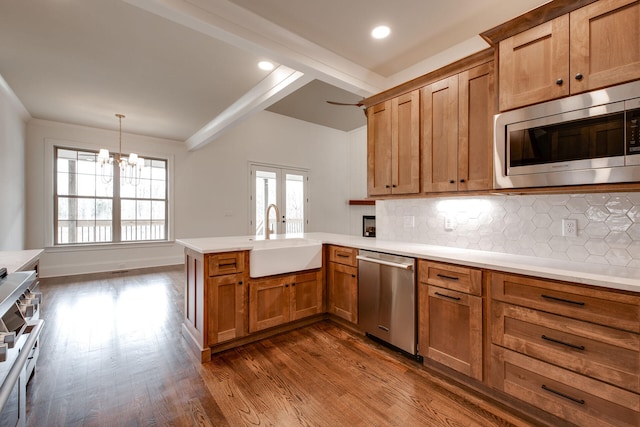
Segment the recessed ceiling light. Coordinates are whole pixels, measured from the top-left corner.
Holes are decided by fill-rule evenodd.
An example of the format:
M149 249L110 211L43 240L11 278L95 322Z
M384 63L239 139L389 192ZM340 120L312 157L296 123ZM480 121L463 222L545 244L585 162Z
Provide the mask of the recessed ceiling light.
M385 38L389 35L391 31L389 27L387 26L382 25L373 29L371 33L372 37L376 38L377 39L381 39Z
M261 61L258 63L258 67L263 70L268 71L273 70L274 68L274 64L268 61Z

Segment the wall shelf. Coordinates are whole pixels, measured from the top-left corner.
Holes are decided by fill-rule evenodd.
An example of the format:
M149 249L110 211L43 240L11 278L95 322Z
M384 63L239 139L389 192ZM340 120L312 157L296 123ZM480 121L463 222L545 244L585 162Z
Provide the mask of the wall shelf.
M375 200L365 200L362 199L358 200L349 200L349 205L375 205Z

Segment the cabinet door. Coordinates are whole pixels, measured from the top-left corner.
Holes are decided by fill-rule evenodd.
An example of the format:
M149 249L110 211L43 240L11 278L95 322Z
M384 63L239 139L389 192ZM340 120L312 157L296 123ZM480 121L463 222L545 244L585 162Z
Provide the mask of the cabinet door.
M419 284L419 346L420 354L424 357L440 363L480 381L483 379L482 347L483 331L482 298L442 288Z
M460 73L459 78L459 120L458 129L459 135L458 170L458 191L491 189L493 185L493 116L495 112L494 63L490 62Z
M499 45L499 88L500 97L499 106L502 111L561 97L569 94L569 14L557 18L501 41Z
M233 274L229 275L219 276L209 278L207 282L208 286L208 340L210 346L221 342L240 337L244 335L244 297L245 287L242 274Z
M392 102L392 190L392 194L403 194L418 193L420 184L420 152L419 89L392 99Z
M290 317L290 311L289 288L294 276L289 277L283 277L260 279L250 282L250 290L249 305L250 309L249 318L249 331L251 333L286 323Z
M329 269L328 311L333 314L353 323L358 323L358 285L357 268L332 262L329 262Z
M297 274L294 282L292 282L290 290L291 294L291 305L290 309L291 315L290 321L299 319L323 312L323 290L321 276L321 272L311 272L309 273Z
M421 89L422 120L423 132L422 150L423 156L423 176L422 191L429 192L457 191L458 143L458 76L456 75L432 84Z
M637 0L607 0L595 2L570 13L570 40L571 93L577 93L638 79L640 78L640 4Z
M375 105L367 109L367 166L368 170L367 177L368 195L382 195L391 194L391 169L392 153L391 130L392 125L391 120L391 100Z

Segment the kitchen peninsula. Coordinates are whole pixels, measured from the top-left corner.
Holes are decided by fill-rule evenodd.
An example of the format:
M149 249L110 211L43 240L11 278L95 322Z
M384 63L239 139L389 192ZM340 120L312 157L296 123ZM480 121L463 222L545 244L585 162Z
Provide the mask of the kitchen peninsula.
M357 316L358 273L355 255L362 249L416 258L418 338L419 353L424 365L493 397L512 405L514 397L520 401L526 412L550 423L547 412L582 425L609 419L604 425L637 425L640 417L640 269L583 263L413 243L407 243L328 233L305 233L296 235L276 235L269 241L251 236L183 239L176 241L186 248L185 315L182 331L189 346L206 363L214 353L329 318L360 333ZM265 277L251 277L250 266L252 251L258 247L296 245L309 241L322 244L322 262L319 268L288 272ZM353 308L355 294L355 314L336 311L336 299L347 297ZM567 415L557 411L557 395L567 402ZM340 262L345 269L342 276L336 275L335 268ZM356 287L347 291L335 290L341 286Z

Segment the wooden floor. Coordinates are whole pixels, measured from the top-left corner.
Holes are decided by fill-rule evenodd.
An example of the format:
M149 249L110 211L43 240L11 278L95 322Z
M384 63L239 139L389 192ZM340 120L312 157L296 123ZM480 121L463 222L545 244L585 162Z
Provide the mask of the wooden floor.
M464 391L453 393L457 389L421 368L419 364L327 321L216 355L211 363L201 364L184 346L180 332L183 304L183 268L166 268L126 273L40 280L44 297L42 316L46 322L41 338L41 354L36 373L27 390L27 426L35 426L435 426L523 426L528 425L499 407Z

